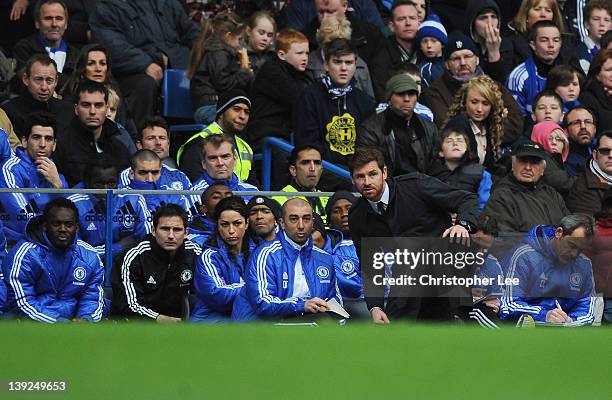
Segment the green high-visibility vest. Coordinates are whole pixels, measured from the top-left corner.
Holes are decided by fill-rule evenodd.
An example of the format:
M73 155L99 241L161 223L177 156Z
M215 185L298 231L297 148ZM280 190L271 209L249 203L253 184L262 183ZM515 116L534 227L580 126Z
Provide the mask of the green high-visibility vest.
M320 203L320 207L318 206L316 201L312 201L316 204L313 207L313 211L319 214L324 222L326 222L326 217L325 208L330 197L319 197ZM274 196L273 199L277 201L281 206L288 200L294 197L298 197L307 201L312 204L312 202L308 199L316 199L316 198L300 196L287 197L285 196ZM290 184L286 186L280 191L287 192L298 192L298 190ZM320 193L320 190L315 191Z
M234 135L236 158L236 164L234 168L234 172L241 181L246 181L249 176L253 161L253 151L249 144L241 138L235 135ZM177 153L177 163L180 168L182 154L186 146L191 142L199 138L203 139L212 134L224 134L222 128L215 122L213 122L201 131L202 132L197 133L188 139L179 149Z

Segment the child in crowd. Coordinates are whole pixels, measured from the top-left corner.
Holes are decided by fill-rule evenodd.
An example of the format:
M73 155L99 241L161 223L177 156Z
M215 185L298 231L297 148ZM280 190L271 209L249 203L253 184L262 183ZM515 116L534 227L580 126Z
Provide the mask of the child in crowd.
M586 76L593 58L596 55L600 48L602 36L612 29L612 3L608 0L590 0L584 9L584 24L588 34L584 41L578 44L575 50L575 56L582 71Z
M274 55L272 48L275 32L276 34L276 23L270 14L264 11L258 11L251 16L248 21L245 32L246 41L250 65L255 75L256 75L263 64Z
M288 28L281 31L275 39L276 55L263 65L256 77L252 87L252 104L251 119L248 127L248 138L251 145L257 149L261 147L264 137L276 137L289 141L292 130L292 113L294 104L301 91L312 81L306 72L309 54L309 43L305 35L296 30ZM272 171L272 182L274 187L282 187L286 182L285 171L275 167ZM286 154L274 149L273 154L274 163L283 164Z
M470 157L470 141L466 133L450 128L446 128L441 133L441 147L439 152L440 160L435 164L429 174L458 189L469 191L478 195L480 209L484 208L489 198L492 184L491 174L484 169L475 159Z
M196 123L209 124L215 120L216 114L216 105L219 95L228 90L237 88L248 92L253 78L253 73L246 48L241 48L241 41L244 31L244 26L234 13L221 13L212 21L208 20L204 22L200 36L192 48L190 61L187 70L187 76L190 81L190 94L194 111L194 119Z
M442 57L443 49L447 42L447 33L445 29L437 15L433 14L428 17L419 27L416 34L416 42L419 49L419 67L422 80L422 85L426 88L430 85L437 79L441 77L444 72L444 62Z
M121 98L114 89L108 88L108 105L106 114L106 118L114 122L118 129L120 133L119 138L124 145L128 148L130 155L134 154L137 150L135 145L126 128L118 122L116 120L117 111L118 111L121 104Z
M275 41L276 55L263 65L252 86L252 101L251 121L248 127L248 133L251 145L258 148L264 138L270 136L288 140L292 131L292 125L291 121L293 105L297 97L302 90L310 81L305 71L307 66L309 53L308 40L304 34L288 27L279 33Z
M547 81L546 89L555 91L560 96L563 101L563 111L564 113L581 104L578 99L583 81L582 76L571 65L560 65L553 68L549 73Z
M525 125L525 132L524 136L527 138L531 137L531 132L534 124L544 121L553 122L560 125L564 117L563 104L563 100L557 93L551 90L546 90L539 93L534 99L533 108L530 119L526 118Z
M564 163L567 159L569 152L569 145L568 134L559 124L549 121L544 121L534 124L531 135L531 140L543 146L546 152L546 167L543 178L544 183L554 188L563 195L567 194L574 184L575 177L569 177L564 168Z

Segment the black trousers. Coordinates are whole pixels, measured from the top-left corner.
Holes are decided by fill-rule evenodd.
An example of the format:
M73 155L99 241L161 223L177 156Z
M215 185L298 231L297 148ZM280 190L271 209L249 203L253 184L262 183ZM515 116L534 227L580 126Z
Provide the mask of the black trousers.
M139 127L146 117L157 114L157 110L159 102L160 88L157 82L153 78L143 73L141 74L126 75L117 77L118 83L126 101L129 113L132 117L137 127Z

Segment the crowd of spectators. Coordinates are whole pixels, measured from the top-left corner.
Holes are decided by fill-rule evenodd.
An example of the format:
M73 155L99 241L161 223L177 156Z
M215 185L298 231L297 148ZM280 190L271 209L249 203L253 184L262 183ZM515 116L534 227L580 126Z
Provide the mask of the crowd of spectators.
M444 320L462 319L492 328L502 320L532 319L537 323L589 325L596 319L612 322L612 181L612 5L609 0L293 0L289 1L141 0L13 0L2 6L3 34L0 62L0 188L8 190L0 194L0 314L46 322L114 318L212 322L262 319L311 321L342 304L353 315L384 324L397 319ZM477 274L520 278L524 284L486 288L485 295L404 298L389 287L370 288L370 267L361 247L365 239L386 237L448 237L492 251ZM169 125L186 121L162 119L162 87L166 69L183 70L188 81L193 122L206 126L187 135L172 134ZM271 186L287 195L255 196L262 187L262 164L256 156L269 136L294 144L292 153L272 150ZM14 189L72 189L144 190L148 192L116 195L109 211L105 194L19 192ZM324 168L324 160L349 171L350 181ZM514 237L514 245L490 246L494 238ZM112 224L112 243L106 243L106 224ZM169 190L191 191L193 195L165 193ZM105 265L107 252L112 252L113 265Z

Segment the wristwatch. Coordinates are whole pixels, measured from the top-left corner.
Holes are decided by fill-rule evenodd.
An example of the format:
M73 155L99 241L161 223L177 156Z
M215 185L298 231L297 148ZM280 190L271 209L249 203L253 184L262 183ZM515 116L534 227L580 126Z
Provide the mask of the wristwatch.
M476 228L474 225L463 219L462 219L458 221L457 224L465 228L468 232L468 233L472 234L476 232Z

